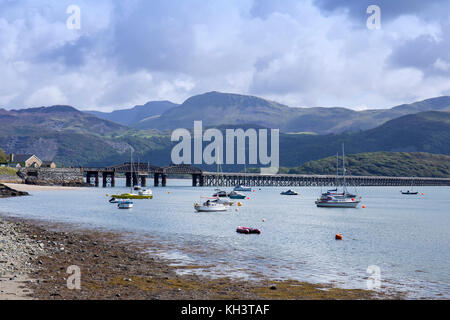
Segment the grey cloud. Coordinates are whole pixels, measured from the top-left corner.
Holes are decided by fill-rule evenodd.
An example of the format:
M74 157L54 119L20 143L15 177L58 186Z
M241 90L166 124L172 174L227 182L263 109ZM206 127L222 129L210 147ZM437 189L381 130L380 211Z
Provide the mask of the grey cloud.
M364 22L367 18L366 11L369 5L378 5L381 10L382 18L386 21L397 18L398 16L410 14L422 17L428 19L446 18L448 15L450 4L448 0L366 0L315 0L315 2L320 8L329 13L334 11L347 10L353 18Z

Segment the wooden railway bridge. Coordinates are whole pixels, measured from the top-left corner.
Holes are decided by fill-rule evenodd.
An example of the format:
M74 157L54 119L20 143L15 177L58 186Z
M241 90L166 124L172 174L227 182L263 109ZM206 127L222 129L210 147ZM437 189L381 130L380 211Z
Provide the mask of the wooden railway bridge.
M98 168L81 168L86 178L86 182L98 186L101 175L103 188L108 185L115 186L115 178L117 174L124 174L126 178L126 186L137 185L146 186L147 182L147 178L153 176L154 182L154 186L159 186L161 180L161 186L165 187L167 183L167 175L192 175L192 187L203 186L219 186L221 187L242 185L253 186L332 186L336 184L343 185L343 178L339 177L337 180L335 175L305 175L283 174L271 175L243 173L222 173L206 172L193 166L187 165L172 165L165 167L159 167L144 163L136 164L125 163L117 166ZM450 178L395 177L368 176L346 176L348 186L355 186L450 186Z
M219 173L203 172L201 179L204 186L234 186L238 185L255 186L324 186L343 185L343 178L340 176L337 180L335 175L307 175L285 174L270 175L256 174L230 173ZM372 176L346 176L347 185L354 186L445 186L450 186L450 178L432 178L410 177L394 177Z
M192 175L193 182L193 186L197 186L197 181L201 180L200 178L203 172L201 169L188 165L172 165L165 167L159 167L144 163L137 164L133 163L131 167L131 163L125 163L121 165L109 167L99 167L81 168L86 178L86 182L94 185L99 186L100 175L102 178L102 184L105 188L108 184L114 187L115 185L115 179L117 174L124 174L126 178L126 186L129 187L134 186L139 184L143 187L147 185L147 178L153 175L154 182L154 186L159 186L161 177L161 186L165 187L167 183L167 175L173 175L177 174L182 175Z

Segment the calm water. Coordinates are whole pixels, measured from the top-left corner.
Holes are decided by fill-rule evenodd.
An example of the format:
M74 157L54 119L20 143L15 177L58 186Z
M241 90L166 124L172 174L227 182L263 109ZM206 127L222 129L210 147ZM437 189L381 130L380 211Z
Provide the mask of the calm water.
M154 200L137 200L132 210L120 210L113 204L108 204L106 194L125 192L125 187L83 189L71 191L36 191L29 197L2 199L0 203L0 211L13 216L28 217L59 222L69 222L85 227L103 228L120 231L131 231L143 238L149 235L163 244L164 249L158 253L180 264L198 264L212 266L203 271L213 275L232 275L240 277L251 278L261 274L276 279L290 278L312 282L330 283L347 288L366 288L367 268L372 265L380 266L383 291L392 289L407 291L411 298L425 297L450 298L450 200L448 187L425 187L417 189L425 195L413 196L401 195L398 187L364 187L356 190L363 198L364 209L339 209L317 208L314 203L322 188L296 188L301 196L280 196L281 188L255 188L255 192L248 193L250 200L240 200L245 204L236 211L237 206L225 213L196 213L192 203L201 201L200 196L210 196L215 188L193 188L189 186L191 180L169 180L169 188L153 188ZM238 225L262 228L262 235L239 235L234 231ZM334 241L335 233L342 233L345 241Z

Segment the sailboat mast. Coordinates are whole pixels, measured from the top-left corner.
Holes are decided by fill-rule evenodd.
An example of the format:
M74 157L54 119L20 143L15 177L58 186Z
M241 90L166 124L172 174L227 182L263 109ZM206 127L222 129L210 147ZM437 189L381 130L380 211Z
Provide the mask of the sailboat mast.
M130 182L130 190L131 192L129 193L132 193L134 181L133 176L133 164L132 155L133 151L134 150L130 149L130 165L131 169Z
M339 156L337 151L336 156L336 182L335 180L336 190L338 186L339 167Z
M344 193L347 193L346 186L346 172L345 163L345 159L344 142L342 145L343 162L343 189Z

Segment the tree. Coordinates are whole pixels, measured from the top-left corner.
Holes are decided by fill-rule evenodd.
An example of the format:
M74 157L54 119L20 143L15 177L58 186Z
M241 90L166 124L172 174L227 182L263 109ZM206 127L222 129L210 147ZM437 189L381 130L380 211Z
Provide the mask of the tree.
M4 151L0 148L0 163L3 163L8 162L8 157Z

